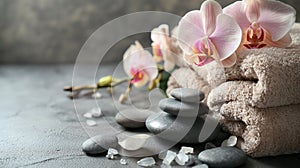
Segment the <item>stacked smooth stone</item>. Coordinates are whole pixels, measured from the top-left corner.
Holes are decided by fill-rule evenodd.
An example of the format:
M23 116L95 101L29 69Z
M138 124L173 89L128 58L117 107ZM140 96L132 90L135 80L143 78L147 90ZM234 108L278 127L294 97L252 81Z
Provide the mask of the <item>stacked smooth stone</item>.
M194 89L186 88L178 88L172 90L170 98L162 99L159 104L161 112L153 114L148 117L146 121L146 126L148 130L156 135L161 138L172 141L178 141L178 140L182 143L199 143L209 141L216 137L220 129L219 124L216 127L208 137L204 139L199 139L199 136L205 121L209 117L211 122L213 119L208 115L209 109L205 104L201 102L205 97L204 93L200 91Z

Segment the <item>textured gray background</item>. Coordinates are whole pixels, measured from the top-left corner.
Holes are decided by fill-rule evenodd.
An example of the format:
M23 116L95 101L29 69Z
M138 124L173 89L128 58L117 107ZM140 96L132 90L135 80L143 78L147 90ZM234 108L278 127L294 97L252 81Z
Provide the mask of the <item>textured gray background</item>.
M68 0L0 0L0 63L73 63L82 45L93 32L102 25L117 17L133 12L149 10L154 10L168 12L182 16L190 10L199 8L202 0L186 0L184 1L176 0L169 1L157 0ZM123 40L108 52L105 61L117 61L121 59L123 51L132 43L134 39L139 39L143 41L144 45L150 45L149 34L141 34ZM288 3L296 7L298 14L300 10L299 0L283 0ZM217 0L224 7L235 0ZM297 20L300 21L299 14Z

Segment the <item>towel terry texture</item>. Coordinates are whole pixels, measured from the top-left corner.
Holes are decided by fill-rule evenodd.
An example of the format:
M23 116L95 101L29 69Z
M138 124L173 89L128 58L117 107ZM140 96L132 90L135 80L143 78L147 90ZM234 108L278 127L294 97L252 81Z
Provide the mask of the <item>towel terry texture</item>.
M230 68L223 68L214 63L209 64L203 67L192 66L188 67L182 67L174 71L168 82L168 94L173 88L180 87L192 88L204 91L207 96L206 101L212 112L216 112L220 119L223 129L239 137L238 147L239 147L248 154L254 157L268 156L300 152L300 65L300 24L296 23L291 30L291 35L293 42L291 46L287 48L267 48L248 52L238 53L239 58L237 64Z

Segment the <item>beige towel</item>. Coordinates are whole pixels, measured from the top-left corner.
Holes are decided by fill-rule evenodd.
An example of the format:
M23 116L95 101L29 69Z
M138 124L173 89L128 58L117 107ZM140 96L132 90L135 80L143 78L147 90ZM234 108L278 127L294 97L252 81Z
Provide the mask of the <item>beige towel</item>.
M221 123L224 129L230 132L230 133L239 137L239 141L238 146L239 147L248 154L254 157L268 156L284 154L288 154L300 152L300 115L299 108L300 110L300 105L292 105L270 108L260 109L245 105L244 103L232 101L223 105L222 106L220 111L222 116L221 119Z
M285 154L300 152L300 109L300 105L292 105L270 108L255 108L240 101L247 101L246 97L240 95L243 95L243 90L238 90L234 87L236 82L238 86L243 85L248 86L253 85L253 82L249 81L233 81L231 82L227 82L221 85L233 86L228 93L232 93L232 95L238 95L237 97L231 96L223 96L221 90L218 92L218 87L212 90L209 95L210 99L207 101L211 102L211 97L221 98L213 101L216 104L210 103L213 107L215 111L220 111L220 121L224 129L230 132L230 133L239 137L239 142L238 147L239 147L248 154L254 157L267 156ZM210 92L211 88L202 78L196 75L196 72L187 68L180 68L173 72L169 80L167 92L168 94L173 88L184 87L192 88L204 91L206 95ZM251 89L246 89L244 93L249 93ZM211 96L216 94L219 96Z
M234 88L230 88L229 85L223 85L218 89L230 92L234 90L248 91L239 98L246 101L246 103L252 106L262 108L271 107L294 104L300 104L300 24L298 23L293 26L291 31L291 35L293 42L291 46L285 49L279 48L268 48L257 50L253 50L249 53L239 53L239 59L236 65L230 68L222 68L215 63L212 63L202 67L192 66L190 67L213 88L218 86L227 81L248 81L253 83L248 85L243 82L234 82ZM222 92L226 95L230 93Z

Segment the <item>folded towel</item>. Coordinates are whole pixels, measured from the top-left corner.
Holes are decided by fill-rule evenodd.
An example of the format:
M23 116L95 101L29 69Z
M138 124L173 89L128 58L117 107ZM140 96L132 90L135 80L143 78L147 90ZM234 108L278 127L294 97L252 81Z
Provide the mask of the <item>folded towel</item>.
M204 91L206 95L209 94L209 105L212 110L221 113L216 113L216 117L219 117L223 129L239 137L238 147L240 148L248 154L254 157L268 156L300 152L300 124L299 120L300 116L300 104L296 105L291 105L269 108L261 108L253 107L243 102L247 101L247 97L255 83L250 81L229 81L212 90L208 83L196 74L193 70L186 68L179 68L173 72L169 80L167 92L168 94L173 88L184 87L192 88ZM243 85L248 89L238 90L234 87ZM222 95L222 89L225 88L226 94ZM234 97L235 94L240 96Z
M222 105L220 111L221 115L221 119L220 121L224 129L230 132L230 133L239 137L239 141L238 146L240 148L248 154L254 157L268 156L284 154L288 154L300 152L300 124L299 120L300 116L299 108L300 110L300 105L291 105L272 108L265 108L261 109L252 107L236 101L233 101Z
M271 107L294 104L300 104L300 28L300 24L296 23L290 31L293 42L291 46L287 48L267 48L238 53L239 58L236 65L230 68L222 68L214 62L202 67L198 67L191 64L191 68L205 81L213 88L217 87L227 81L248 81L253 83L247 85L243 82L233 82L234 84L223 85L219 90L226 90L230 92L235 90L240 91L238 94L246 97L241 97L242 100L246 100L246 103L254 107L263 108ZM227 92L222 92L227 95ZM248 93L243 93L245 91Z
M188 68L181 68L174 70L168 81L168 87L166 91L167 95L170 96L170 91L175 88L190 88L200 90L205 94L205 101L208 96L208 95L211 90L211 88L206 81L205 81L201 78L192 70Z

